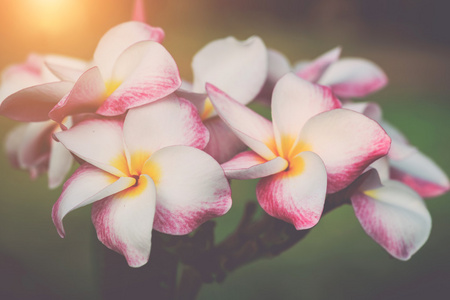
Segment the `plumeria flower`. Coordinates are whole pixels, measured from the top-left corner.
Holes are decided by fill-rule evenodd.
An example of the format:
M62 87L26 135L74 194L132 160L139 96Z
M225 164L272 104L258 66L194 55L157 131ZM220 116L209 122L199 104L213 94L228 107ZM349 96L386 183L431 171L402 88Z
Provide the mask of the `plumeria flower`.
M345 107L362 113L375 120L384 128L392 140L392 145L388 155L388 161L390 168L390 176L391 178L402 182L414 190L422 197L434 197L442 195L450 190L450 183L448 177L440 167L432 160L409 143L406 137L397 129L392 125L383 119L380 107L374 103L365 102L363 103L346 103Z
M228 211L231 205L231 193L229 184L220 165L210 156L200 150L208 141L208 132L202 123L195 108L191 103L172 94L164 99L150 104L129 110L123 123L120 118L91 119L81 122L69 130L56 133L56 138L76 156L86 161L63 186L63 192L53 208L53 220L60 235L65 236L62 220L66 214L77 208L93 203L92 218L99 240L109 248L123 254L131 267L139 267L147 262L150 254L152 229L165 233L175 235L187 234L209 219L222 215Z
M268 49L269 65L267 80L261 93L258 97L258 100L266 104L270 103L271 95L275 83L284 75L289 72L293 72L299 77L314 83L330 87L334 94L341 99L358 98L362 98L381 89L387 84L388 80L384 72L375 64L368 60L360 58L345 58L339 59L341 51L339 47L331 50L311 61L303 61L298 63L292 67L286 57L278 51Z
M366 233L386 250L389 254L398 259L402 260L406 260L410 259L412 255L418 251L428 238L431 230L431 217L422 198L413 190L406 185L396 180L392 180L389 171L389 163L387 158L382 158L370 166L377 170L377 172L372 172L366 178L355 193L351 196L351 200L356 216Z
M390 144L390 139L381 127L374 121L361 114L345 109L340 109L341 105L329 88L313 84L301 79L294 74L288 73L275 86L272 102L272 123L236 101L212 85L207 85L208 94L218 114L240 139L253 150L236 155L231 161L222 165L228 177L234 179L243 179L262 178L258 183L256 192L258 200L263 209L270 215L293 224L298 229L305 229L314 226L320 218L327 193L334 193L346 187L352 182L375 160L387 154Z
M15 128L7 136L6 141L6 151L10 162L14 167L30 171L30 175L33 179L43 173L48 172L48 180L49 188L56 188L61 184L71 168L73 161L72 155L60 144L52 139L52 134L60 130L58 124L52 121L46 121L23 124ZM46 83L52 82L58 85L58 80L45 65L44 60L49 60L73 67L84 65L83 61L67 57L52 55L48 55L44 56L35 54L31 54L25 63L14 65L6 69L3 73L0 89L1 98L7 101L14 98L19 100L21 94L26 93L37 94ZM66 128L71 126L72 120L69 118L64 121ZM37 107L34 109L41 109Z
M266 48L263 42L259 37L254 36L244 41L238 41L233 37L217 40L208 44L195 55L192 62L193 76L193 84L183 83L183 90L178 93L192 100L198 108L201 117L205 125L210 131L210 141L204 150L221 163L227 161L239 152L245 150L245 146L229 129L219 118L206 94L205 87L206 82L213 84L241 103L245 105L252 101L260 91L266 79L268 61ZM194 99L184 91L189 91L197 94Z
M30 54L26 62L8 67L2 74L2 84L0 88L0 114L14 120L26 122L39 122L48 120L48 113L62 97L70 91L74 83L69 81L62 81L52 73L45 62L50 62L56 67L65 68L69 70L79 70L85 68L87 64L86 62L78 59L56 55L44 55Z

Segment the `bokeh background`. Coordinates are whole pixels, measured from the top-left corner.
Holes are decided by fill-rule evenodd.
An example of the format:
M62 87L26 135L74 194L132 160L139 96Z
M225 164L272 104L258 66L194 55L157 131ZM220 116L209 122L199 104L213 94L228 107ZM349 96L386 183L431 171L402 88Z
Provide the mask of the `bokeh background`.
M149 23L163 28L167 34L164 44L177 61L183 78L191 79L190 63L194 54L209 41L231 35L243 40L254 34L260 36L268 46L286 54L292 62L313 58L338 45L343 47L343 56L364 57L377 63L388 75L390 82L387 88L369 97L383 106L385 118L402 130L417 147L432 158L449 174L450 170L450 98L450 39L446 0L381 0L377 1L337 0L288 0L266 1L232 0L165 1L147 0L145 4ZM281 256L252 263L230 274L222 284L204 285L198 299L450 299L450 194L426 201L433 219L433 228L427 243L409 262L401 262L393 259L364 233L350 206L343 207L324 217L304 240ZM90 207L85 207L72 213L65 219L66 239L59 238L50 218L51 208L62 190L48 190L46 177L31 181L25 172L11 169L1 148L0 158L0 299L99 299L96 252L98 242L90 219ZM25 60L29 52L63 54L90 60L99 38L111 27L130 19L133 1L119 0L2 0L0 6L0 68ZM234 205L229 214L217 220L218 240L236 227L246 201L255 199L255 181L234 182ZM4 141L5 135L18 123L0 117L0 139Z

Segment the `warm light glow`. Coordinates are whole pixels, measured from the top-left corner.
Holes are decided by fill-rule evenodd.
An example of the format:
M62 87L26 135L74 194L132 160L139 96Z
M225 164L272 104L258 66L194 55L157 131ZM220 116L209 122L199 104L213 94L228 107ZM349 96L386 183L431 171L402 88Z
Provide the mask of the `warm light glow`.
M34 29L40 30L47 34L59 34L67 31L69 27L82 19L83 11L82 2L74 0L28 0L20 2L22 5L21 11L22 17L27 18L28 23L33 25Z

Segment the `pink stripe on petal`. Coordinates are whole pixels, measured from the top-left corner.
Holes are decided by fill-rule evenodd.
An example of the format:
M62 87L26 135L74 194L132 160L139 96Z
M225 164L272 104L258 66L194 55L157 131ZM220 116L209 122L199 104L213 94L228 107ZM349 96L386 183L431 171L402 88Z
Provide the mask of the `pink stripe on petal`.
M406 186L396 181L385 181L383 187L371 191L358 192L351 197L352 204L355 211L355 214L366 233L372 238L394 257L401 260L407 260L424 244L428 237L431 229L431 217L422 199L413 191Z
M156 101L165 97L176 91L181 85L181 80L177 66L174 60L167 50L159 43L151 41L144 41L135 44L125 50L118 58L113 70L112 77L110 77L113 81L122 82L118 88L114 91L98 109L97 113L107 116L113 116L125 113L129 109Z
M326 194L327 176L325 168L321 159L315 154L311 152L302 152L296 159L297 166L291 161L290 169L274 175L263 178L259 181L256 190L257 198L261 206L269 215L292 224L299 230L311 228L318 223L322 213Z
M239 154L229 161L221 165L222 166L228 179L251 179L260 178L275 174L285 170L288 166L288 162L281 157L277 157L269 161L267 161L256 153L252 151L247 151Z
M95 202L92 208L92 221L97 232L98 239L107 247L125 256L130 267L139 267L147 263L150 253L153 222L155 211L155 186L151 178L146 175L142 175L139 179L138 187L141 191L138 193L124 191L100 201Z
M428 198L431 197L436 197L444 194L450 190L450 184L442 185L435 182L428 181L404 172L391 166L390 172L391 178L399 181L405 184L414 190L422 197Z
M60 82L47 83L25 88L7 97L0 105L0 114L17 121L32 122L37 122L49 120L48 114L52 109L63 97L73 87L73 83L60 81Z
M61 237L65 235L62 221L65 215L77 208L87 205L130 187L135 183L135 179L126 177L118 178L95 167L89 164L85 163L77 169L73 175L64 183L62 193L58 200L53 207L52 214L52 218L58 232Z
M352 182L374 161L388 153L391 141L389 137L378 123L356 112L344 109L335 109L315 116L306 123L299 136L298 140L309 146L312 151L319 155L324 162L328 175L328 183L327 192L332 193L336 192L346 187Z
M273 129L271 122L230 97L225 93L214 86L207 83L206 88L211 101L215 109L221 118L246 145L263 157L268 160L272 159L276 157L274 151L276 151L275 147Z
M156 185L156 212L154 224L154 229L164 233L176 235L188 234L209 219L225 214L231 208L231 192L229 184L220 165L210 156L198 149L185 146L170 146L162 149L154 153L147 162L143 172L145 173L147 168Z
M337 47L329 51L317 58L307 64L303 65L301 69L295 72L297 76L308 81L315 83L317 82L330 65L338 60L341 52L341 48Z

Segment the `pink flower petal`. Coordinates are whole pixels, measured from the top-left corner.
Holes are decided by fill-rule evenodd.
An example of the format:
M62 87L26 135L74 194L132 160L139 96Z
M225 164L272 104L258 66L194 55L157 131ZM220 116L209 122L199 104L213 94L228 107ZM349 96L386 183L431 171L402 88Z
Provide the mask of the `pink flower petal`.
M320 79L323 74L328 68L330 65L338 60L341 52L341 47L336 47L310 62L302 65L301 69L294 71L297 76L310 82L316 83Z
M113 70L112 77L109 77L112 81L121 83L119 87L110 95L97 111L100 115L111 116L122 114L128 109L146 104L160 99L172 93L180 87L181 83L178 68L174 60L167 50L159 43L151 41L144 41L135 44L126 49L118 58Z
M379 124L382 119L382 113L381 108L377 103L371 102L357 102L359 103L353 102L346 102L343 106L343 108L352 110L362 114L378 122ZM388 131L389 136L392 138L392 136L391 136ZM382 126L385 130L384 126Z
M257 198L261 206L269 215L293 224L297 230L307 229L312 227L317 224L321 216L326 195L327 177L326 171L321 158L312 152L303 152L292 160L289 169L274 175L263 178L259 181L256 190Z
M11 165L15 168L20 168L20 164L18 154L27 130L28 124L21 124L10 131L7 135L5 139L5 150L9 161Z
M146 20L145 8L143 0L135 0L134 2L132 18L133 21L139 21L137 22L147 23Z
M388 81L387 77L383 71L376 65L372 62L364 59L356 58L345 58L347 59L342 59L331 65L320 79L319 84L330 86L335 94L340 97L347 98L360 98L377 91L384 87Z
M53 221L60 236L64 237L65 234L62 221L65 215L77 208L87 205L121 191L135 184L135 178L126 177L118 178L95 167L89 164L85 163L76 170L75 172L64 185L62 193L58 200L53 207L52 214Z
M256 153L252 151L247 151L241 153L237 155L231 160L221 165L222 166L228 179L239 179L239 180L260 178L275 174L285 170L288 166L288 162L281 157L277 157L269 161L267 161Z
M218 116L209 118L204 121L205 126L207 127L210 134L210 138L208 143L203 150L214 158L220 163L225 162L229 160L235 155L240 152L244 151L247 147L233 132Z
M353 195L351 199L355 213L365 232L386 250L390 254L396 258L402 260L407 260L427 241L431 228L431 217L422 199L413 191L399 182L393 181L385 181L383 187L373 190L359 192Z
M48 114L57 103L62 99L64 95L68 93L73 86L73 83L65 82L59 82L47 83L25 88L7 97L0 105L0 114L14 120L28 122L37 122L49 120Z
M266 79L268 66L268 57L267 50L263 42L259 37L254 36L244 41L239 41L232 37L218 40L211 42L198 52L193 58L192 67L194 75L193 92L204 92L206 82L210 83L225 91L233 98L241 103L246 104L253 100L260 91Z
M146 175L139 176L139 182L137 187L122 192L111 196L103 200L94 203L92 209L92 221L96 229L98 239L107 247L125 256L130 267L139 267L147 263L150 254L152 229L155 212L155 186L151 178ZM133 178L126 178L134 180Z
M332 193L336 192L346 187L354 180L374 161L388 153L391 140L379 124L361 114L345 109L335 109L315 116L306 123L299 136L298 141L320 156L326 167L328 175L328 185L327 192Z
M272 123L263 117L259 115L230 97L222 91L210 84L206 84L206 89L213 105L215 109L221 118L245 144L267 160L270 160L276 157L274 153L275 147Z
M211 157L202 151L195 148L184 146L170 146L162 149L154 153L144 166L143 174L149 174L155 182L156 188L156 211L154 223L154 229L167 234L180 235L189 233L209 219L225 214L231 208L231 192L229 184L220 165Z
M152 41L161 42L164 37L164 33L161 28L156 28L144 23L133 21L122 23L110 29L101 39L98 44L94 54L94 59L95 65L99 67L101 73L103 78L106 79L111 77L115 62L125 49L138 42L145 41Z
M48 114L51 119L59 123L61 123L66 116L82 113L93 112L103 103L106 91L105 85L98 68L97 67L93 67L82 74L69 93L62 98L57 104Z
M123 142L122 121L114 119L93 119L81 122L68 130L55 133L55 137L70 151L87 162L103 170L119 177L128 176L129 172Z
M69 57L62 56L56 55L48 55L44 57L45 61L45 65L53 75L60 79L60 80L72 82L76 82L78 79L88 67L88 63L82 60Z
M278 153L288 153L304 125L310 118L322 112L341 107L340 101L335 97L329 88L313 84L298 77L292 73L288 73L279 80L274 89L272 100L272 114L275 136L277 144Z
M448 177L440 167L428 157L419 151L417 150L402 159L390 159L391 171L391 177L402 182L412 188L422 197L435 197L443 194L450 190L450 183Z
M147 105L132 109L127 114L124 124L124 140L131 155L136 152L142 151L146 151L149 155L164 147L175 145L183 145L195 147L201 149L205 147L209 139L209 133L207 129L203 124L194 105L187 101L179 98L173 94L165 98Z

